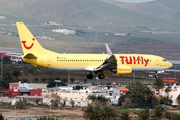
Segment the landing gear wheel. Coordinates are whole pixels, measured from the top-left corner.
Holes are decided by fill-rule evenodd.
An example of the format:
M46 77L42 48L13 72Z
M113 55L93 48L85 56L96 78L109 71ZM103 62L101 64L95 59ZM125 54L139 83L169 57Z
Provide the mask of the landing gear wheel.
M104 74L99 74L98 77L99 79L103 79L105 77Z
M158 78L158 75L156 73L155 78Z
M87 79L93 79L93 75L92 74L88 74L87 77Z
M156 72L154 77L157 78L158 78L158 73Z

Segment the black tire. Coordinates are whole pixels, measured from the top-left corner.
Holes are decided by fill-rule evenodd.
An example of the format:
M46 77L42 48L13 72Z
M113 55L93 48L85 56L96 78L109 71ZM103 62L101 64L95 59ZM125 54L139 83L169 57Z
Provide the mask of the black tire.
M99 74L98 77L99 79L103 79L105 77L104 74Z
M87 77L87 79L93 79L93 75L92 74L88 74Z
M158 75L155 75L155 78L158 78Z

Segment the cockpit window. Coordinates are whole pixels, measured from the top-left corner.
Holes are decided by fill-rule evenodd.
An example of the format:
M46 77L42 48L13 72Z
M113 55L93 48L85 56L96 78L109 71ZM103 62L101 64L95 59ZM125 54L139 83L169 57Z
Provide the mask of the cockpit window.
M164 59L162 60L165 62L168 60Z

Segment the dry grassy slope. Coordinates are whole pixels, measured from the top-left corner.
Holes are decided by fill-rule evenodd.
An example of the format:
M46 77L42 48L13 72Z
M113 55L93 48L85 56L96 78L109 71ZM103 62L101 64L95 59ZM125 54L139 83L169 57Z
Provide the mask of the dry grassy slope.
M95 24L93 22L97 23L101 23L105 18L106 20L102 24L98 24L100 25L109 23L109 22L114 20L113 14L111 17L110 11L112 11L113 7L109 6L107 5L109 4L104 3L99 0L91 0L87 1L81 0L58 0L60 1L54 0L50 0L52 1L46 0L37 0L29 1L19 0L19 2L13 1L14 0L5 1L7 0L2 0L1 5L0 4L1 11L13 13L17 14L18 16L21 15L25 17L32 18L34 18L46 21L47 20L55 21L60 22L58 21L64 22L75 25L79 23L79 24L83 25L85 23L91 25ZM107 14L109 17L107 18Z
M176 20L176 21L180 20L180 1L178 0L159 0L151 2L144 3L140 3L136 4L138 3L133 4L125 3L115 1L107 0L103 0L109 3L114 4L123 8L129 9L135 11L145 14L158 17L163 18L165 18L171 20Z
M178 26L179 24L180 23L166 21L166 20L161 21L161 19L154 18L151 16L144 14L140 14L137 12L131 11L131 7L133 8L131 5L128 9L121 8L125 5L119 7L118 6L104 2L102 0L50 0L52 1L46 0L33 0L29 1L23 0L18 0L18 2L13 0L1 0L0 9L0 14L8 15L17 16L17 20L21 20L23 18L22 17L31 19L35 20L46 21L54 21L59 22L65 24L73 25L86 26L99 26L99 28L107 27L109 28L105 28L109 30L115 29L116 30L121 29L118 27L127 26L144 26L156 28L162 27L167 29L174 28L174 26ZM145 10L142 11L146 11L146 6L148 9L148 5L144 5L138 6L139 4L134 8L141 8ZM156 11L158 13L157 8ZM150 6L149 9L151 8Z
M151 8L150 4L154 4L155 3L139 4L129 4L129 9L124 3L122 7L116 6L112 4L109 4L110 0L106 0L106 3L101 0L50 0L52 1L46 0L33 0L29 1L25 0L18 0L18 2L13 0L1 0L0 9L0 15L6 15L13 16L17 15L17 19L21 20L22 17L29 18L29 21L24 23L36 23L31 20L50 21L55 21L59 23L74 25L86 26L98 26L98 29L106 27L106 30L113 30L117 32L121 31L123 27L121 26L133 26L136 31L144 29L142 28L137 28L137 26L146 26L151 28L155 28L164 27L163 31L167 28L173 30L178 26L180 26L178 22L171 21L164 19L156 18L149 15L140 14L136 12L129 10L132 6L135 10L140 4L139 9L146 11L145 7L149 5L147 9ZM115 45L109 44L114 53L122 53L130 51L137 53L145 53L163 55L169 59L174 56L179 58L178 44L170 44L175 47L170 47L168 42L164 44L152 41L148 43L146 40L141 40L140 42L136 41L133 44L132 41L124 41L124 43L120 42L121 38L117 38L117 42L115 39L115 43L119 42L120 43ZM106 51L105 49L104 42L100 43L96 43L83 41L61 40L57 41L45 40L39 40L42 45L51 50L54 50L61 53L75 53L73 52L80 53L101 53ZM10 47L15 47L20 48L19 42L12 43L15 41L18 41L18 38L10 38L12 37L3 38L7 36L1 36L0 41L2 42L1 46ZM167 0L164 0L164 6L168 5ZM111 39L105 42L112 43ZM173 3L177 2L177 6L178 4L177 0L173 0ZM169 56L169 53L172 53L173 56ZM155 9L158 14L158 9ZM179 37L177 34L177 41ZM167 13L163 13L164 16ZM171 36L167 35L163 37ZM171 41L171 37L168 39ZM5 38L8 41L4 41ZM124 6L126 8L121 8ZM148 10L153 12L153 10ZM112 22L112 24L109 23ZM99 35L98 38L99 41ZM174 5L169 5L170 6Z
M102 43L85 42L69 40L50 40L42 39L38 39L39 43L45 48L51 50L61 53L98 53L100 51L101 54L104 50L105 52L105 45ZM18 37L13 37L2 34L0 34L0 48L16 48L20 50L21 50L20 42Z
M0 47L11 48L19 48L20 46L21 45L16 43L19 43L19 40L13 37L8 36L3 34L0 34Z
M146 39L136 38L138 39L133 39L125 40L115 44L109 43L109 45L113 53L137 53L150 54L154 54L162 56L168 59L172 59L179 60L180 58L179 54L180 54L179 48L179 44L171 43L165 43L151 39ZM69 40L52 40L38 39L41 45L47 49L58 52L59 53L106 53L106 49L104 43L98 42L85 42ZM18 50L16 51L21 51L21 47L19 42L19 38L17 37L12 37L0 34L0 47L9 48L11 48L11 50L15 48ZM11 51L14 52L14 51L15 50Z

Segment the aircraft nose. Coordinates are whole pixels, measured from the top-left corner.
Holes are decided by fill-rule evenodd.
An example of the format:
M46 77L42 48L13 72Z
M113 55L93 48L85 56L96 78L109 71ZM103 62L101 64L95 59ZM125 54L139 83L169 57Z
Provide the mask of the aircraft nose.
M172 67L173 65L170 61L169 63L169 67Z

